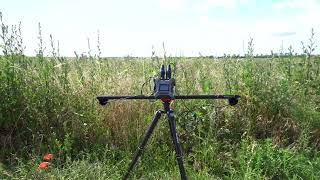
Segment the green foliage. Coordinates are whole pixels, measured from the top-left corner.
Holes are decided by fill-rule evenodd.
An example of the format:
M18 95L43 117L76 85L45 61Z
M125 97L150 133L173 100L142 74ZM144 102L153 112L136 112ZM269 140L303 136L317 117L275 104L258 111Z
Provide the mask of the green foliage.
M298 178L305 179L317 179L319 176L319 170L316 164L318 163L316 158L313 162L302 153L296 153L289 149L284 149L275 147L271 140L267 140L262 143L258 143L254 141L250 140L251 141L246 140L241 143L240 149L237 154L237 158L239 163L239 169L234 173L241 177L251 176L250 173L254 173L254 176L258 175L260 177L274 179L294 179Z

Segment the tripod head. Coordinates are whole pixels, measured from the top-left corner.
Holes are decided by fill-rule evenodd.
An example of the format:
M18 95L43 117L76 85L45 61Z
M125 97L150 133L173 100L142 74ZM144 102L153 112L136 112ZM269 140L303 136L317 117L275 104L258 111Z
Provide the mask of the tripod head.
M97 100L99 101L100 105L105 105L107 104L109 100L120 100L141 99L139 100L145 99L143 100L150 99L160 99L164 102L170 102L174 99L228 99L228 101L229 105L233 106L237 104L240 98L240 95L176 95L175 92L176 81L175 80L171 75L171 65L169 64L166 71L165 70L164 65L161 65L160 70L159 77L155 78L154 81L153 95L149 96L142 95L134 96L97 96Z

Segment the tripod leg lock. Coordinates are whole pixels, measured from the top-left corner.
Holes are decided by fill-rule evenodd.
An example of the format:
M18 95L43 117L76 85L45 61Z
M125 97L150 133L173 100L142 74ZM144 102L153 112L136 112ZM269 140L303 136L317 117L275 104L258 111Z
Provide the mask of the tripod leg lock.
M171 110L167 112L168 118L174 118L174 114L173 110Z

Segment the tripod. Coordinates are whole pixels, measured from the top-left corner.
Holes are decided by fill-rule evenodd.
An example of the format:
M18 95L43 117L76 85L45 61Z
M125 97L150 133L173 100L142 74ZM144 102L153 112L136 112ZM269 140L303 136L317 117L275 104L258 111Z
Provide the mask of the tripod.
M166 72L164 69L164 65L161 66L160 71L160 78L154 80L154 95L150 96L139 95L137 96L97 96L98 101L102 105L106 105L109 100L143 100L160 99L163 103L163 110L158 110L155 114L151 123L145 133L144 137L135 153L126 173L122 178L124 180L128 178L137 161L141 155L145 146L162 114L167 114L170 130L171 137L175 148L176 154L176 158L178 163L181 179L186 180L186 175L183 163L181 146L177 135L174 115L174 111L170 108L170 104L173 99L228 99L229 105L233 106L237 104L240 97L239 95L175 95L175 80L171 76L171 67L169 63Z
M186 175L183 163L181 145L180 145L176 130L176 125L174 116L174 112L171 108L170 110L170 105L171 99L162 99L163 103L164 110L158 110L155 114L152 121L147 130L145 133L144 137L135 153L126 173L125 174L122 179L124 180L127 179L135 165L137 161L141 155L145 146L153 131L157 123L161 116L161 114L167 114L167 116L169 124L171 137L175 148L176 153L176 157L178 164L181 177L181 179L186 180Z
M186 180L186 175L185 170L183 164L181 147L178 138L176 130L176 126L174 116L174 111L170 108L170 104L172 100L170 97L163 98L159 98L154 96L145 96L141 95L139 96L97 96L98 101L102 105L106 105L109 100L141 100L160 99L162 100L164 109L162 110L158 110L155 114L153 119L146 132L145 133L144 137L135 153L126 173L122 178L124 180L128 178L138 159L141 155L144 148L156 125L162 114L166 113L168 118L171 136L174 144L181 177L181 179ZM233 106L237 104L240 97L239 95L180 95L173 97L176 99L228 99L229 105Z

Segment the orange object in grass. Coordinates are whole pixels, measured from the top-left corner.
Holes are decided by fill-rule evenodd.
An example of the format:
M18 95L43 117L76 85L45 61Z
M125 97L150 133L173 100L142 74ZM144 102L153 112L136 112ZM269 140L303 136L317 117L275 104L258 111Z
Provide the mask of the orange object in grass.
M48 153L44 155L43 158L44 161L50 161L52 159L53 155L53 154Z
M48 162L42 162L39 164L39 168L44 169L42 168L47 168L49 164Z

